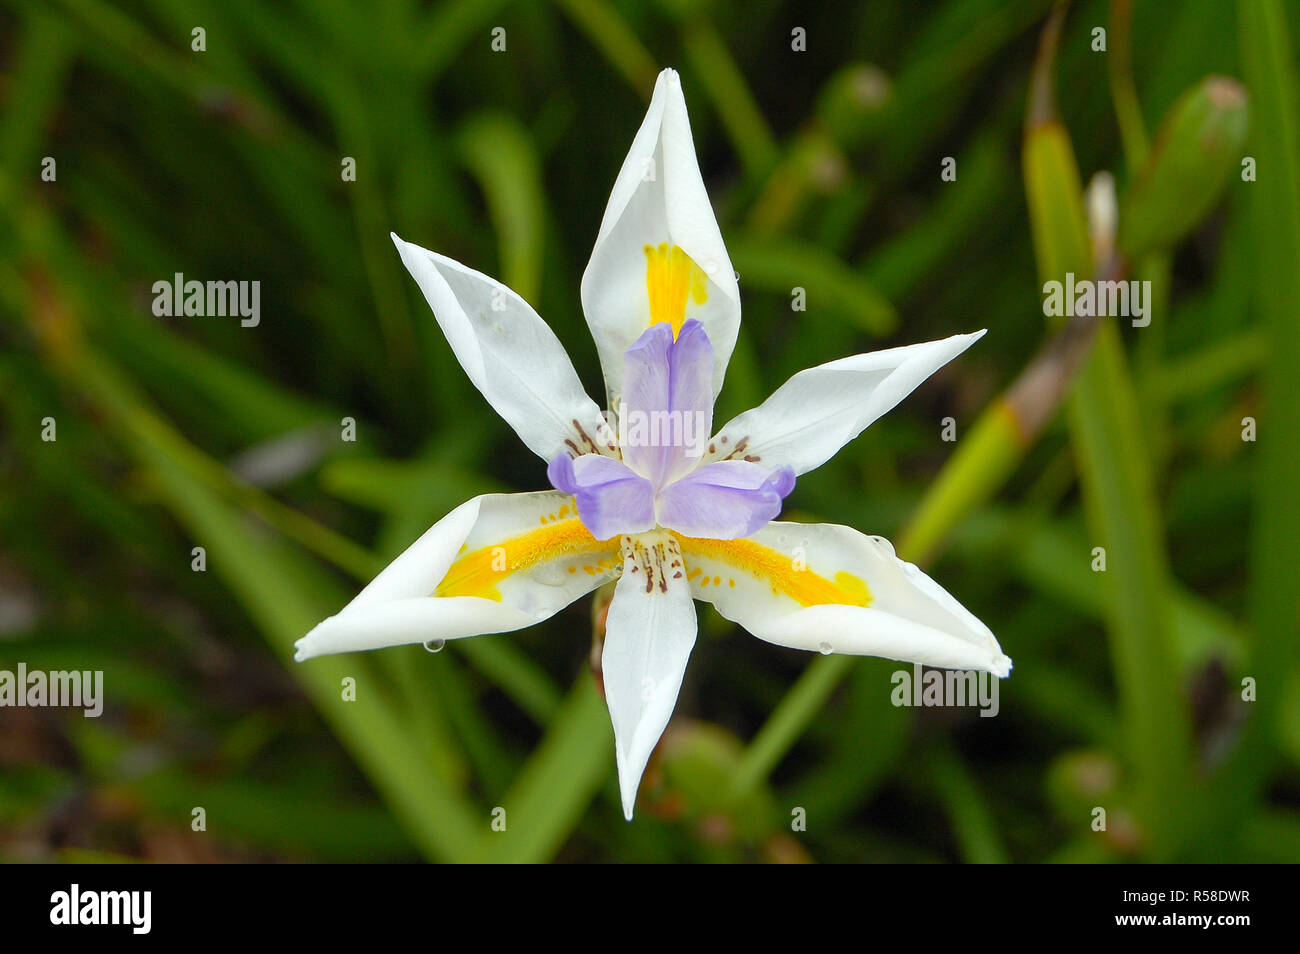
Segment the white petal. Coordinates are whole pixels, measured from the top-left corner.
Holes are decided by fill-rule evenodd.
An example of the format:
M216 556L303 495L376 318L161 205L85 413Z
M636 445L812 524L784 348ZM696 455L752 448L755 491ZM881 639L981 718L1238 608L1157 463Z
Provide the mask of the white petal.
M430 595L443 578L478 520L484 496L479 496L465 502L440 519L386 567L345 607L345 611L373 604Z
M651 563L653 576L648 576L645 563L629 552L609 609L602 660L604 687L615 735L618 773L625 817L631 820L640 780L649 758L673 712L690 653L696 640L697 623L690 588L666 561L662 569Z
M378 649L402 645L513 631L539 622L541 618L491 600L473 597L420 597L375 604L361 612L345 611L326 619L295 644L295 659L299 662L320 655Z
M529 448L547 461L564 451L569 440L583 451L600 451L579 438L583 431L597 443L604 419L597 405L587 396L561 342L528 303L504 285L453 260L391 235L393 240L407 268L418 283L448 341L471 381Z
M739 328L740 302L736 279L698 167L680 79L674 70L665 70L659 75L649 109L615 182L581 287L583 308L598 349L612 408L621 388L623 354L651 323L645 247L667 243L683 250L706 274L707 300L690 306L685 316L701 321L714 350L713 394L718 394Z
M681 538L681 547L696 598L712 602L720 613L766 641L806 650L877 656L945 668L987 671L1004 678L1012 665L989 629L919 568L898 559L888 541L840 525L773 522L751 537L730 542Z
M620 562L616 544L594 540L578 518L572 497L556 492L479 496L451 511L386 568L340 612L322 622L295 644L298 661L322 654L364 650L514 630L542 621L618 573Z
M712 442L717 451L704 460L724 458L738 451L747 459L757 460L770 469L789 464L798 475L817 468L880 416L884 415L933 373L985 334L981 332L848 357L796 373L760 406L740 414L721 429Z

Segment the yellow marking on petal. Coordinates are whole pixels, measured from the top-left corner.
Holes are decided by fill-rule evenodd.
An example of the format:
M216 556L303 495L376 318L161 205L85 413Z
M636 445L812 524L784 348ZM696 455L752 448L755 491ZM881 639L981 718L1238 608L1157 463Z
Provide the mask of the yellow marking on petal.
M872 597L864 581L858 577L845 571L839 571L835 574L834 581L835 585L845 592L853 595L852 605L868 606L872 601Z
M699 305L707 301L707 278L704 272L680 247L661 242L658 246L646 245L644 251L647 258L646 281L651 324L666 322L670 324L676 339L685 320L688 296L692 304Z
M435 591L436 597L474 596L500 601L502 597L497 587L502 580L515 573L533 568L539 564L564 558L589 554L595 557L606 557L617 549L617 541L597 541L576 516L547 524L543 517L543 526L477 549L461 557L454 562ZM595 569L587 565L586 570L594 575Z
M842 604L868 607L874 599L864 580L846 571L838 571L832 581L805 567L797 570L789 555L749 539L721 540L689 537L674 533L685 559L698 558L718 561L767 583L774 594L783 595L804 606L827 604ZM696 566L688 574L689 580L702 571Z

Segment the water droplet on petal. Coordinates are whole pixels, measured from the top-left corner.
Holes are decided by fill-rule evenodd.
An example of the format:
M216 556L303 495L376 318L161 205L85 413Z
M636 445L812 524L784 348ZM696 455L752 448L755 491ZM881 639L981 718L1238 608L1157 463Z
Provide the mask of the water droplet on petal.
M833 648L830 643L824 641L819 644L819 651L824 655L832 654Z
M430 653L435 653L439 652L446 646L446 639L434 639L423 642L423 648Z
M548 563L533 569L533 576L536 582L550 586L559 586L568 584L570 577L567 568L557 563Z

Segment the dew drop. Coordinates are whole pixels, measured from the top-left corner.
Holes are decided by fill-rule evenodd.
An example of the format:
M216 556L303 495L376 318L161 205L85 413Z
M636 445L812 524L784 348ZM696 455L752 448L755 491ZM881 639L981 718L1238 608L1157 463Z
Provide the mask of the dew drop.
M568 573L565 567L554 563L535 568L534 577L537 582L550 586L566 585L568 581Z
M446 646L446 639L434 639L423 642L423 648L430 653L438 653Z
M819 644L819 651L824 655L828 655L832 653L833 649L830 643L824 641Z

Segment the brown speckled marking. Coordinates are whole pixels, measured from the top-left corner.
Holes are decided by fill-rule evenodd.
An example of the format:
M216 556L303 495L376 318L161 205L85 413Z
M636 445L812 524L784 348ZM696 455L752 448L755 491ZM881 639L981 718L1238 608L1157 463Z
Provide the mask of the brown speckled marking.
M579 437L583 444L588 448L590 453L600 454L599 447L586 432L582 425L577 419L573 419L571 422Z
M749 444L749 437L745 436L737 441L728 454L720 459L723 460L729 460L740 459L751 462L757 462L761 460L761 456L746 454ZM724 437L720 439L724 444L728 439Z
M673 573L671 579L682 579L684 575L684 566L679 545L676 540L659 531L635 536L624 536L620 542L625 565L630 564L631 573L645 572L645 593L652 593L656 588L663 593L668 593L669 573Z

